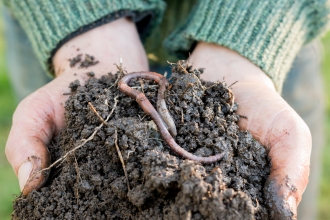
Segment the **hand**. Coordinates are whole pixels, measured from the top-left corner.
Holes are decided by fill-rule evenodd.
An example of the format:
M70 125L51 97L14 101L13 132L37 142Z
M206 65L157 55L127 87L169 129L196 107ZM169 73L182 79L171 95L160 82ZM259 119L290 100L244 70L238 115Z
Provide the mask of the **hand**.
M119 57L122 56L126 71L148 70L148 63L145 52L141 43L134 23L125 18L122 18L89 31L74 38L60 48L55 54L53 61L56 77L53 81L38 90L23 100L18 106L14 114L12 127L6 145L6 155L14 170L19 180L20 188L25 196L34 189L40 188L47 178L42 173L34 174L39 170L50 166L50 157L47 148L53 138L64 126L64 105L68 96L64 96L63 93L71 92L68 87L73 80L79 79L82 85L87 78L86 73L92 71L98 76L117 71L113 63L119 63ZM86 54L86 53L94 56L99 63L86 69L79 69L78 66L73 68L70 67L69 59L75 57L79 54Z
M264 192L267 199L268 206L272 208L271 219L287 219L296 218L297 207L308 182L310 153L311 153L311 135L307 126L294 110L286 103L276 91L272 82L268 76L259 68L248 60L232 50L217 45L200 42L196 47L190 57L190 61L195 68L206 67L200 78L209 81L222 81L224 76L228 85L237 81L232 90L235 96L235 100L239 103L238 114L248 117L239 121L239 127L244 130L249 130L255 139L256 139L267 148L269 157L272 164L270 175L266 183Z

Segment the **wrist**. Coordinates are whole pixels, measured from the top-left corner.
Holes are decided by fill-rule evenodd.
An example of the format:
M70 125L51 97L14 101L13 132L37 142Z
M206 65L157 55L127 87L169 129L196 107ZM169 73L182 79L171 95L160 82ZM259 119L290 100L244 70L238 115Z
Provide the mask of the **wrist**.
M205 68L204 72L201 76L202 79L209 81L222 81L224 78L226 82L230 84L236 81L243 83L249 83L262 85L267 87L275 91L275 87L274 84L268 76L258 67L249 60L236 52L225 47L219 45L202 42L199 42L188 60L197 68Z
M128 72L148 69L148 63L145 51L139 37L135 24L127 18L122 18L117 20L93 29L72 39L58 49L53 58L53 64L56 77L64 75L67 77L79 76L85 77L87 72L93 71L97 77L112 72L116 72L117 69L114 63L120 64L118 63L121 56L123 61L123 66ZM80 68L79 63L72 67L70 65L70 59L79 56L77 55L82 54L81 59L84 60L86 54L93 56L98 63L87 68Z

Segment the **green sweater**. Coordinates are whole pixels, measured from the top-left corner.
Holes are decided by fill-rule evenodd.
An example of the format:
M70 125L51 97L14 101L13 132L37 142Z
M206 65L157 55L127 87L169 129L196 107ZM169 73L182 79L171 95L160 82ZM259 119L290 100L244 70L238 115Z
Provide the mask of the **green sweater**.
M236 51L260 67L273 81L279 92L280 91L286 74L289 70L294 59L301 47L326 31L329 26L330 0L209 0L189 1L167 0L167 11L165 2L160 0L2 0L10 8L26 32L38 57L46 70L51 71L51 57L61 45L73 37L94 27L124 16L131 16L136 23L141 37L152 36L145 40L147 52L153 54L164 62L172 58L169 54L185 59L198 41L210 42L225 46ZM164 45L167 51L163 48L159 48L160 40L164 40Z

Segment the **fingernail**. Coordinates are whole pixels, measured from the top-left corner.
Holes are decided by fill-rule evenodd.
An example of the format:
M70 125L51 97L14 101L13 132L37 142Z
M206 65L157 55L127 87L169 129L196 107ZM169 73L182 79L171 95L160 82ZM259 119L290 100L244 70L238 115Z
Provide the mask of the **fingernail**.
M287 200L288 205L294 216L295 218L297 215L297 205L296 198L294 196L290 196Z
M26 183L29 178L30 174L32 170L32 163L29 161L25 161L27 162L22 163L20 167L19 166L18 175L20 189L21 191L23 190Z

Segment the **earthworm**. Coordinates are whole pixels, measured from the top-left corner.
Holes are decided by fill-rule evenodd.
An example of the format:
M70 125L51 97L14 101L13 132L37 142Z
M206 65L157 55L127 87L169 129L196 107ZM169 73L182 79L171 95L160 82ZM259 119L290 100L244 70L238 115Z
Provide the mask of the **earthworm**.
M179 155L187 159L193 160L201 163L208 164L215 162L223 158L224 152L213 156L205 157L196 156L189 152L185 150L177 144L167 129L161 117L144 94L128 86L129 81L134 78L142 78L150 80L153 80L160 85L158 92L157 101L157 108L161 113L166 112L169 114L165 104L164 95L165 90L168 83L165 77L157 73L153 72L136 72L125 75L118 83L118 86L120 91L129 96L135 99L146 114L147 114L151 117L157 126L158 129L163 138L170 148ZM158 104L162 102L164 104Z
M158 120L162 120L162 124L167 125L170 133L174 136L178 135L177 134L176 127L173 119L169 113L164 98L164 93L166 89L166 86L168 86L168 82L165 77L157 73L151 72L137 72L131 73L125 76L118 82L119 88L122 92L131 97L136 99L139 104L144 111L146 113L150 115L148 108L142 107L149 104L145 104L145 99L150 103L148 99L146 98L144 94L132 88L127 85L130 80L134 78L141 78L155 81L159 84L159 88L157 98L157 108L159 115L162 117ZM150 106L154 109L151 103Z

